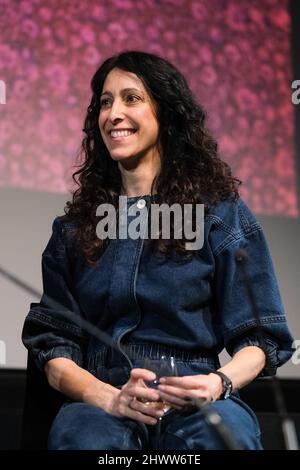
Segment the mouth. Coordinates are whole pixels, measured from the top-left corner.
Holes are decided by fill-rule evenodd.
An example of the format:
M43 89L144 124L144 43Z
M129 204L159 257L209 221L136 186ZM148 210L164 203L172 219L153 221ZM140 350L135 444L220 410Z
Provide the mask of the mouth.
M127 129L129 130L124 130L120 131L116 130L111 130L108 134L111 141L116 142L127 139L136 134L137 130L138 129Z

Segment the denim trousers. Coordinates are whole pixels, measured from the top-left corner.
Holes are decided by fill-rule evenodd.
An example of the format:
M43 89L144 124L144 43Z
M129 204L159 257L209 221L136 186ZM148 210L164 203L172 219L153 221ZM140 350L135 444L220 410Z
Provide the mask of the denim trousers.
M191 413L174 411L166 415L162 420L159 433L157 437L157 425L151 426L128 419L115 417L96 407L85 403L70 403L63 406L53 424L49 435L48 444L48 450L227 450L226 446L212 426L206 422L201 411L195 411ZM230 398L226 400L219 400L210 405L211 410L217 412L222 419L229 432L230 436L242 450L261 450L260 433L258 425L249 410L234 399Z

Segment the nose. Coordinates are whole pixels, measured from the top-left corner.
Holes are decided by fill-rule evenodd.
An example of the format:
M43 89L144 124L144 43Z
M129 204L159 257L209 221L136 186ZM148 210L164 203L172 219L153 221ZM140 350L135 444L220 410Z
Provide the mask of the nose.
M119 119L122 120L124 116L124 111L122 103L120 100L115 99L109 110L109 120L110 118L111 122L114 122Z

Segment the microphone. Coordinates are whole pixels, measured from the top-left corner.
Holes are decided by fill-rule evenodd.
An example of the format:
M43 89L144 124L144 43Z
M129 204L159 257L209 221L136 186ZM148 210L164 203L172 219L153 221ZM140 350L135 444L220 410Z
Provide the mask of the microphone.
M251 279L249 275L247 267L249 260L249 256L246 250L242 248L240 248L235 251L234 255L236 263L239 268L241 273L241 277L246 289L256 326L259 343L266 355L266 361L268 361L266 339L266 335L260 321L259 310L257 304ZM285 444L287 450L299 450L298 439L294 422L289 418L282 389L279 381L275 375L270 377L273 390L277 411L281 421L281 425L284 438Z

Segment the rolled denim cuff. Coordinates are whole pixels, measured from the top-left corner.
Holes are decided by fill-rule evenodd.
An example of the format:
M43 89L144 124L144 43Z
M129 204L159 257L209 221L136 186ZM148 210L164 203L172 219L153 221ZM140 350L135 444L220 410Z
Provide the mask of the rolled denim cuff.
M79 349L68 346L58 346L52 348L48 351L40 351L37 356L34 357L34 360L38 368L43 372L45 365L48 361L52 359L61 357L62 358L66 358L70 359L75 362L78 366L82 367L83 362L83 358L81 350Z
M259 373L258 377L272 376L276 374L277 369L281 364L285 360L281 361L278 354L278 346L275 341L267 337L262 341L261 339L255 336L249 336L245 337L234 345L233 349L231 349L230 354L233 356L240 350L248 346L256 346L262 349L266 356L266 363L262 371Z

